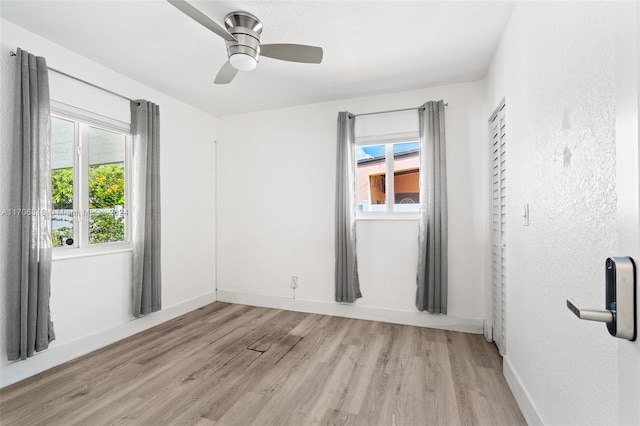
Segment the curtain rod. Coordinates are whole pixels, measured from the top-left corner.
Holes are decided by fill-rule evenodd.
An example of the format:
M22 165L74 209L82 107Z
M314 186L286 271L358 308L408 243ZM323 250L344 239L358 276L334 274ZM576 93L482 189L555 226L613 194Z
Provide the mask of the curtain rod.
M46 67L51 71L64 76L83 83L98 89L113 95L129 101L133 102L134 100L128 97L115 92L87 81L74 76L59 70L50 67ZM12 50L9 56L18 56Z
M382 111L374 112L357 114L353 114L350 116L354 117L372 115L387 113L391 113L398 112L414 110L423 109L425 107L421 106L419 107L408 108ZM443 105L448 106L448 102Z

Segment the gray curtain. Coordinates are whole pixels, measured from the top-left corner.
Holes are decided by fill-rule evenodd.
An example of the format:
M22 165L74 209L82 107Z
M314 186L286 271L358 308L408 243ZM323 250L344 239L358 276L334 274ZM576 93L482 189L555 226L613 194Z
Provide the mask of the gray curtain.
M161 227L160 204L160 136L159 109L158 105L142 100L131 102L131 123L133 138L133 188L132 195L133 199L132 230L133 254L132 276L133 280L133 316L138 317L161 309Z
M420 169L420 191L419 252L417 282L417 308L422 312L447 314L447 227L448 223L447 212L446 146L445 129L445 103L441 100L426 103L419 111L419 126L421 150Z
M355 117L347 112L340 112L338 116L337 149L336 205L335 216L336 225L335 234L335 254L336 258L335 275L335 301L340 302L347 302L351 303L362 296L360 290L357 266L356 243L356 225L355 220L356 210L355 187Z
M15 136L10 146L8 158L3 159L3 164L11 168L12 182L7 183L9 188L10 214L2 219L10 220L8 235L2 236L8 240L9 250L7 254L7 296L6 305L8 317L7 322L7 351L9 360L25 359L47 348L55 336L50 316L51 236L51 127L48 71L45 59L17 48L16 63L16 88L14 110L14 122Z

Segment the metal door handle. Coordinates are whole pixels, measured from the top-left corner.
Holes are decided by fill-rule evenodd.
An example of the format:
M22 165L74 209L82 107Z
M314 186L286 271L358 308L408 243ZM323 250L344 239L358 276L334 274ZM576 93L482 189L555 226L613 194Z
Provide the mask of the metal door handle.
M615 337L633 341L637 338L636 286L636 268L633 259L629 257L611 257L606 259L605 266L605 310L585 309L578 307L573 299L567 299L567 307L580 319L600 322L604 322L610 334Z
M583 309L578 307L573 299L567 299L567 307L579 318L583 320L587 320L600 322L611 323L615 320L615 315L612 311L605 310Z

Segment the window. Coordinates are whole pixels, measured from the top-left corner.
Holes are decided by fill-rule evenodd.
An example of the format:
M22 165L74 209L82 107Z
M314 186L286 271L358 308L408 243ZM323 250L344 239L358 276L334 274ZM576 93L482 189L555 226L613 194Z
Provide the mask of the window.
M388 213L419 212L420 145L416 137L405 137L386 138L361 138L357 139L356 156L356 191L358 215L363 218L371 213Z
M52 247L73 247L77 248L92 247L105 243L127 242L127 211L128 173L130 134L117 127L112 127L107 124L96 124L90 120L84 121L80 118L53 113L51 134L52 190Z

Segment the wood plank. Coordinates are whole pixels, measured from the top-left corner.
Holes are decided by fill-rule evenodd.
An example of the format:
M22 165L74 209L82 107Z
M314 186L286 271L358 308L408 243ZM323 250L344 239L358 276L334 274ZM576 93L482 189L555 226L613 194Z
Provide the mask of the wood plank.
M327 407L335 409L338 409L349 385L353 378L356 367L357 361L363 351L363 347L354 345L343 345L344 353L333 367L328 373L326 379L322 382L316 382L318 386L311 396L302 401L296 401L297 405L293 414L289 420L290 423L305 424L317 424L321 423L327 411ZM321 369L327 364L319 364ZM277 403L277 399L273 399L273 404Z
M283 335L280 340L263 353L243 372L236 375L234 381L228 385L229 391L224 393L216 393L214 398L210 398L207 404L202 410L201 417L213 420L218 420L235 404L239 397L254 389L256 380L259 380L265 373L265 371L270 369L282 359L302 338L298 336L288 335Z
M322 419L319 423L325 425L330 425L328 426L337 425L344 426L355 425L357 420L357 416L349 412L345 412L330 408L328 408L325 413Z
M290 311L284 311L271 319L270 327L266 334L248 346L248 349L260 352L265 352L273 345L279 341L285 335L297 326L308 314Z
M477 391L479 386L476 374L472 364L474 355L470 350L466 339L464 333L449 333L447 342L452 375L452 379L458 405L458 412L462 423L466 425L471 425L480 424L477 414L472 404L472 392Z

